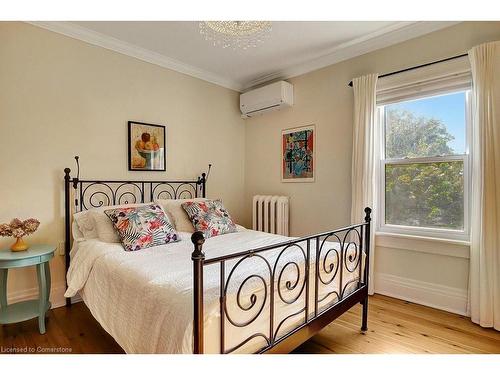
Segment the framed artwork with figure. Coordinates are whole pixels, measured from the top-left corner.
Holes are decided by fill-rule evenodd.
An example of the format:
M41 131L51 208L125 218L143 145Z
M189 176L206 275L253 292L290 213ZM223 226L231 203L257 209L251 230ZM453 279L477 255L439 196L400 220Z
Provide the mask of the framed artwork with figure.
M307 126L282 130L281 174L282 182L314 182L315 176L315 125Z
M133 121L128 121L128 165L130 171L166 171L166 126Z

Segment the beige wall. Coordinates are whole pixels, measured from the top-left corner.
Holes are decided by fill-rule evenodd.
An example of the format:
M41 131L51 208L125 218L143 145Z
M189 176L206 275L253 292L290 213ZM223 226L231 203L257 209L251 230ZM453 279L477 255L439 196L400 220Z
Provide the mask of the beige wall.
M82 176L89 178L107 178L170 179L193 178L206 169L209 162L214 165L207 188L209 197L222 197L229 210L239 219L243 210L244 154L244 124L238 109L239 93L203 81L23 23L0 23L0 222L5 222L14 217L35 217L41 221L40 230L27 240L32 243L58 243L63 240L63 168L74 166L73 155L80 155L82 166ZM167 173L127 172L127 123L128 119L168 125L167 156ZM11 300L19 299L36 292L35 273L33 269L11 270L8 283ZM57 256L52 262L54 301L61 298L63 290L63 257ZM7 247L13 240L0 237L0 247Z
M246 120L245 211L245 224L251 224L251 197L256 194L283 194L291 197L291 235L301 235L334 228L349 223L351 200L351 167L353 94L347 84L352 78L368 73L377 72L381 74L464 53L473 46L483 42L500 39L500 22L466 22L396 45L367 54L288 80L294 85L295 103L293 108ZM379 247L377 254L376 271L385 274L404 275L408 278L439 285L445 285L462 290L467 288L468 259L422 253L415 254L411 251ZM316 125L317 134L316 165L316 183L280 183L280 133L282 129L312 124ZM438 252L441 244L435 244Z

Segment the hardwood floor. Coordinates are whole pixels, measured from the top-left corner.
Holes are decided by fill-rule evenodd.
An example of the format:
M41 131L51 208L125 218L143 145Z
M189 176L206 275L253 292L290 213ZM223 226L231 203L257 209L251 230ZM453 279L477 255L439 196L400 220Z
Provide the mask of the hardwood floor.
M48 352L52 349L60 348L62 353L86 353L90 354L107 353L125 353L121 348L93 317L83 302L72 305L70 308L63 307L50 310L46 324L46 334L40 335L38 331L38 323L37 319L19 323L1 326L0 335L0 349L5 353L4 348L16 348L34 350L39 353L43 351Z
M379 295L370 297L369 308L369 331L364 334L360 334L361 309L359 305L353 308L293 352L295 353L473 353L500 353L500 333L492 329L482 328L472 323L468 318L415 304ZM39 335L37 321L33 320L21 323L1 326L0 334L0 352L7 353L13 348L22 349L19 351L89 353L123 353L122 349L100 326L83 303L78 303L69 308L59 308L50 311L45 335Z
M407 354L416 353L462 354L469 353L485 354L490 353L500 353L500 332L490 329L486 329L472 323L469 318L404 301L380 295L376 295L369 298L369 310L368 331L361 335L359 330L360 324L361 306L356 306L344 314L308 341L296 349L295 353L343 353L347 354L360 353L403 353Z

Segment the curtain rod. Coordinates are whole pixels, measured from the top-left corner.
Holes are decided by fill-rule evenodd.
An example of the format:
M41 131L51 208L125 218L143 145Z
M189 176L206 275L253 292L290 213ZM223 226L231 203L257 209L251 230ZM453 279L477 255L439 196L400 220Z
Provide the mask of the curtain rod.
M460 55L459 55L427 63L412 67L407 68L400 70L384 74L379 76L379 78L381 78L397 74L416 69L447 61L467 56L469 54L465 53ZM353 87L353 83L351 80L348 85L349 87Z

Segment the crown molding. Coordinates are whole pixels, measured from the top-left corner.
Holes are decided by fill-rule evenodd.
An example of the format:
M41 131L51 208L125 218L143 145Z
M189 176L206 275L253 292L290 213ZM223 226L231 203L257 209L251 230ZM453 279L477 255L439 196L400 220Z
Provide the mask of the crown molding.
M33 21L26 23L54 32L98 46L116 52L181 73L236 91L241 91L242 85L238 82L233 81L174 59L168 57L152 51L94 31L80 26L70 22L60 21Z
M129 56L169 69L230 89L241 92L270 81L295 77L343 61L426 34L451 26L460 22L445 21L398 22L390 26L339 45L317 56L313 57L306 62L259 77L246 83L230 80L226 78L138 46L88 29L70 22L60 21L34 21L26 23L39 27Z
M399 22L393 25L386 27L374 32L339 45L335 47L323 54L304 63L254 79L243 86L244 91L263 84L263 83L280 79L289 79L343 61L414 38L460 23L453 21L420 21L416 22Z

